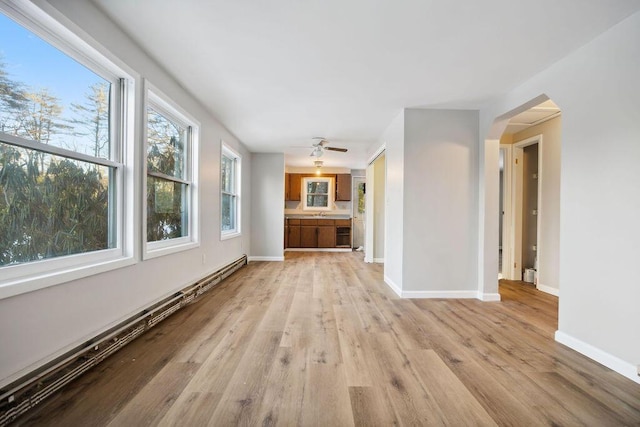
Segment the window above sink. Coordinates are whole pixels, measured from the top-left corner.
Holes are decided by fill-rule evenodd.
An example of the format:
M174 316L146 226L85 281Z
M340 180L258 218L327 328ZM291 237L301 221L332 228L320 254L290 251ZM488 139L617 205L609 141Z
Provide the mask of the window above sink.
M331 211L334 200L334 189L333 178L327 177L308 177L303 178L302 193L302 202L303 210L324 211Z

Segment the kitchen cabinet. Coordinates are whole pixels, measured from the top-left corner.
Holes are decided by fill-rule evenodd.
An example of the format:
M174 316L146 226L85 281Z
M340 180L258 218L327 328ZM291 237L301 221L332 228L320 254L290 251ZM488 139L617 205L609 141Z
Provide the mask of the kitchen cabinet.
M352 246L351 229L351 219L340 219L335 221L335 247L342 247L349 248Z
M300 219L288 219L287 222L286 230L285 230L287 234L285 239L286 241L286 247L300 247L301 241L301 230Z
M317 235L317 248L334 248L336 245L335 222L334 220L320 219L318 220Z
M289 181L288 182L288 194L286 191L284 195L289 197L284 200L291 201L301 201L301 190L302 174L297 174L293 173L285 175L288 176L288 180L285 176L285 182Z
M300 236L300 247L305 248L316 248L318 240L317 227L317 220L301 219Z
M285 248L351 248L351 219L304 219L292 218L285 221Z
M285 174L284 193L284 197L285 201L289 201L290 199L290 174L286 173Z
M350 201L352 196L351 181L351 174L337 174L335 182L335 201Z

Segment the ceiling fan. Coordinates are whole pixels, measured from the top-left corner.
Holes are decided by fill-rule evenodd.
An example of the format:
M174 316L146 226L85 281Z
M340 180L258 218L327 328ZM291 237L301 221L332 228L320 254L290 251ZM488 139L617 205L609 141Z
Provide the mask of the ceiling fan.
M324 154L324 150L334 151L341 152L346 152L349 150L345 148L331 147L326 145L331 142L322 137L314 137L313 139L317 141L312 144L313 149L310 155L312 157L320 157Z

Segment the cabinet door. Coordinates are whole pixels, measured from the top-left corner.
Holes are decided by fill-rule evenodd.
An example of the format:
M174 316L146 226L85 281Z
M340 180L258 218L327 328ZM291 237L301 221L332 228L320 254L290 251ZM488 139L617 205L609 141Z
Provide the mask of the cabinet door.
M300 247L301 241L301 227L298 225L289 225L288 228L288 246L286 247L296 248Z
M336 194L335 201L351 201L351 174L337 174L336 179Z
M285 201L289 201L290 199L290 174L286 173L285 174L284 193L284 197Z
M307 248L316 248L318 239L317 238L317 226L300 226L300 247Z
M301 174L290 174L289 181L289 200L294 201L301 201L301 186L302 178Z
M318 226L318 243L317 248L334 248L336 245L336 234L334 226Z

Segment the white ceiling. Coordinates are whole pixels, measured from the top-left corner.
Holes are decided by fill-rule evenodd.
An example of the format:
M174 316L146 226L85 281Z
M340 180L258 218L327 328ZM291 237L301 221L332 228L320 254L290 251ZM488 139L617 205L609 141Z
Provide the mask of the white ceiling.
M313 136L323 136L335 145L349 148L349 154L331 153L322 158L327 166L363 168L367 152L395 116L405 107L477 108L490 97L507 91L534 75L639 9L640 0L540 0L534 1L498 0L219 0L92 0L254 152L285 152L287 164L310 166L309 150L290 147L311 145Z

